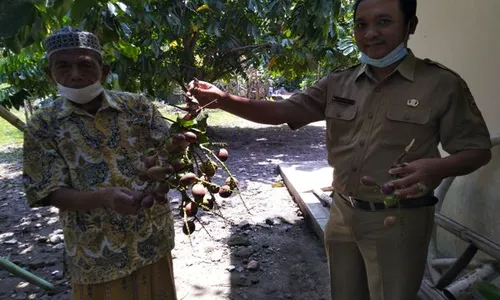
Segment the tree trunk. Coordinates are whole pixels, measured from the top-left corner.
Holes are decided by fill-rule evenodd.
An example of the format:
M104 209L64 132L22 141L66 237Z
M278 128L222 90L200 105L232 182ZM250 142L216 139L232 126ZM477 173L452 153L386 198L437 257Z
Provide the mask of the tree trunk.
M29 110L29 116L31 117L33 115L33 111L32 100L30 99L28 99L27 102ZM26 123L28 120L29 119L26 119Z
M26 121L29 120L30 115L30 111L28 107L28 102L30 101L26 99L24 100L24 104L23 111L24 109L25 119Z

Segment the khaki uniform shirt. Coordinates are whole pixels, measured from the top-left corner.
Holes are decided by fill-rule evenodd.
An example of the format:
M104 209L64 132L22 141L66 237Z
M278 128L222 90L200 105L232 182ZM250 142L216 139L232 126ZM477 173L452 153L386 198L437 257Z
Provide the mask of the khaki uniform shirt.
M142 160L146 149L153 147L168 134L169 126L154 106L145 98L135 94L106 91L102 106L94 116L79 108L67 100L60 98L37 111L30 120L25 133L24 148L23 178L28 202L31 207L39 206L42 200L53 191L62 188L68 188L85 191L93 191L113 187L124 187L137 191L150 191L155 187L150 183L140 181L137 176L138 170L144 167ZM60 211L60 219L64 233L68 267L73 283L80 284L94 284L114 280L128 275L138 269L154 262L169 253L174 246L174 231L172 214L169 204L156 204L134 216L121 215L110 209L101 208L90 211Z
M434 61L417 59L411 52L385 80L377 81L365 64L358 65L346 70L332 72L302 93L295 94L282 103L284 109L289 115L289 126L293 129L297 129L309 123L326 119L328 162L334 169L333 187L340 193L370 201L381 201L381 196L378 191L360 184L360 178L365 175L374 177L380 184L391 180L388 171L408 144L415 138L414 144L404 161L408 162L419 159L441 157L437 147L440 142L443 149L450 154L469 149L488 149L492 147L489 132L482 116L465 82L455 73Z

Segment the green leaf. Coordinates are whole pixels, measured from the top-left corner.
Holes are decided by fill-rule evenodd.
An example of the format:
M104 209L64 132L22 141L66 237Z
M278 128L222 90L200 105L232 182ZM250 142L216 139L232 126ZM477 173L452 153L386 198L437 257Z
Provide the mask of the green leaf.
M208 4L204 4L202 5L196 9L196 12L201 12L201 11L210 9L209 5Z
M206 144L210 143L209 138L204 134L200 135L198 135L197 143L198 141L198 143L203 145Z
M117 16L118 13L116 7L112 2L108 2L107 5L107 7L111 15L116 16Z
M120 41L117 46L118 49L124 54L128 57L132 58L134 61L135 63L138 59L138 57L140 53L140 49L130 44L123 41Z
M476 288L480 294L488 300L500 300L500 288L492 284L477 284Z
M128 6L125 4L121 2L117 2L115 3L122 11L127 13Z
M160 49L158 45L157 41L153 41L151 45L152 49L153 52L156 59L159 57L160 53Z
M41 40L45 33L45 25L44 25L42 17L37 17L31 28L31 35L34 40Z
M24 105L24 100L29 99L30 97L30 95L28 91L24 89L22 89L9 97L9 100L14 108L18 111L20 107Z
M338 18L341 10L342 1L338 0L334 0L333 3L333 14L335 18Z
M71 19L78 22L78 21L82 20L85 14L93 7L97 5L97 0L75 0L75 1L71 9L71 14L70 12Z
M36 15L37 8L30 1L26 0L4 0L0 2L0 39L4 39L13 38L18 32L22 27L32 24Z
M57 16L64 18L70 10L73 2L73 0L55 0L53 8L56 13Z

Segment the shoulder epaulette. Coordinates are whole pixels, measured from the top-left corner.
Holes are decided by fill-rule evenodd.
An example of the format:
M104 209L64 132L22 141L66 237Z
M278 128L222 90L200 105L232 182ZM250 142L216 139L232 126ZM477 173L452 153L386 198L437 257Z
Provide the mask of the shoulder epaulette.
M341 66L337 68L332 70L331 73L335 73L340 72L352 70L360 66L362 64L360 63L356 63L358 64L343 66Z
M424 61L424 62L431 65L434 65L442 69L446 70L450 72L456 76L460 78L462 77L457 73L457 72L442 64L436 61L434 61L428 58L422 60Z

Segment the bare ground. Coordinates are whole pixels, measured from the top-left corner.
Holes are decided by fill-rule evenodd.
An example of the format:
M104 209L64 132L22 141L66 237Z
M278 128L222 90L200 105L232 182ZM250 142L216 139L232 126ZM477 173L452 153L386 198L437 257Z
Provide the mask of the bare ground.
M228 221L208 214L201 214L200 218L209 233L199 227L192 237L192 246L181 230L182 222L176 213L176 247L173 252L178 299L220 300L225 299L277 300L282 299L310 300L330 299L328 274L325 254L321 242L306 225L297 205L293 201L287 189L281 185L281 179L276 170L277 163L283 162L325 159L325 123L316 123L293 132L286 126L263 126L240 119L231 118L226 124L212 128L212 139L227 142L230 155L227 165L240 184L243 198L249 209L249 214L237 194L225 199L218 198L222 213ZM49 296L46 292L11 275L5 271L0 271L0 299L70 299L70 287L62 272L63 246L62 233L55 208L30 209L26 204L21 183L21 149L18 145L0 149L0 254L58 286L59 291ZM173 194L173 207L177 207L178 198Z

